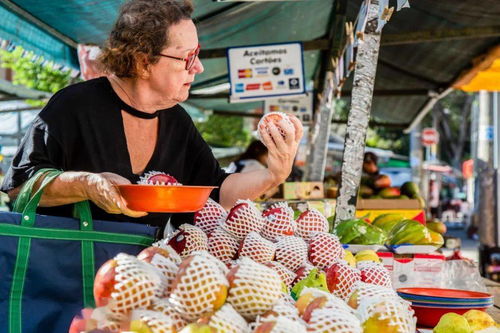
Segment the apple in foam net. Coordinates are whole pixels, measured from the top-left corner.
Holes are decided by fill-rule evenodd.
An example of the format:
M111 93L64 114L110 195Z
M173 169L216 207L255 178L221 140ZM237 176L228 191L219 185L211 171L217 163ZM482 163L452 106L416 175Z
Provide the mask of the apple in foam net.
M110 259L101 266L97 272L94 282L94 288L93 290L95 302L97 307L106 306L111 298L111 294L115 291L116 279L116 273L117 261L113 259Z

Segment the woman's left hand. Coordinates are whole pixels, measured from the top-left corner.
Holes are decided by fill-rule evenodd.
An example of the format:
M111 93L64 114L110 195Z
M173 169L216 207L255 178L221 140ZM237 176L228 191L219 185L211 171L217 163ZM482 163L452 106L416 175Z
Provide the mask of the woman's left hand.
M303 128L301 123L297 117L293 115L288 115L289 118L293 125L293 127L283 119L279 123L280 128L284 131L284 137L280 132L279 128L271 121L266 125L269 130L269 134L265 129L259 129L261 134L262 140L268 149L268 156L267 163L268 169L273 179L274 186L283 183L289 175L290 175L299 144L303 134Z

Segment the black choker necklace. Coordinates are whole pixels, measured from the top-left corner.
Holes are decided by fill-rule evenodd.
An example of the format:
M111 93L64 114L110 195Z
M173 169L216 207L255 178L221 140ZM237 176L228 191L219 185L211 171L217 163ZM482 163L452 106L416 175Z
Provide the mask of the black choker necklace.
M158 117L161 111L157 111L153 113L149 113L141 111L138 110L123 102L122 105L122 110L131 115L135 117L141 118L144 119L153 119Z

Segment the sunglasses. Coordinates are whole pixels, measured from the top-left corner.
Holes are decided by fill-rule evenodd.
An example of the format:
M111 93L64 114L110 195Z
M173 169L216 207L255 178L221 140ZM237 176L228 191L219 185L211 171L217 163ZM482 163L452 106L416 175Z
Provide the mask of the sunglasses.
M184 61L186 62L185 69L189 71L193 66L197 57L198 57L200 50L200 45L198 44L197 48L193 51L188 54L186 58L176 57L167 55L160 53L157 55L172 59Z

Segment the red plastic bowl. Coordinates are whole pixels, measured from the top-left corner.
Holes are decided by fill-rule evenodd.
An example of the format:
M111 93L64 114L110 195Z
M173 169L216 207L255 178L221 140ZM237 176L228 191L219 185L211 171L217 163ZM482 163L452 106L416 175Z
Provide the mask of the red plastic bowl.
M444 314L452 312L461 315L468 311L472 309L477 310L485 311L487 308L473 308L475 307L467 308L450 308L428 307L412 305L413 310L415 311L415 315L417 318L417 325L420 327L426 327L431 328L435 327L438 323L440 319Z
M127 202L127 207L132 210L148 212L174 213L179 212L194 212L201 209L205 204L212 190L217 187L211 186L179 186L157 185L148 185L131 184L127 185L117 185L122 196Z

